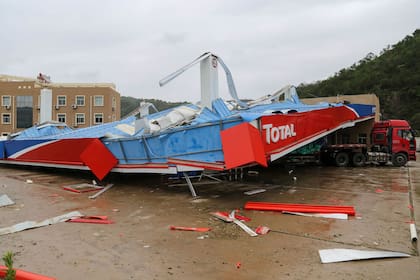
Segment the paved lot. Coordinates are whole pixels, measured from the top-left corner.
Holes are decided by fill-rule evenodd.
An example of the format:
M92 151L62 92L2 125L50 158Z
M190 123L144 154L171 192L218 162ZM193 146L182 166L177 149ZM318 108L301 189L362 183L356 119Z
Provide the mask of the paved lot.
M241 181L196 186L201 198L192 200L187 186L169 187L167 178L157 176L111 176L107 180L116 186L95 200L88 199L88 194L77 194L63 190L61 186L79 183L89 183L92 179L89 174L77 172L59 172L55 170L14 168L0 166L0 194L7 193L17 205L0 208L0 228L28 220L41 220L77 210L87 215L106 215L116 223L109 225L63 223L6 235L0 237L0 253L14 251L15 267L63 279L357 279L419 279L420 267L417 245L410 242L409 223L414 217L420 225L420 163L410 163L408 167L396 168L390 166L364 168L296 167L290 175L290 168L273 168L269 170L258 170L258 175L247 176ZM255 201L341 205L354 205L357 215L348 220L339 220L294 216L279 213L241 210L247 201ZM343 248L393 250L410 254L411 258L372 260L321 265L318 249ZM234 224L221 222L208 214L213 211L226 211L239 208L242 214L253 219L246 223L253 228L263 224L274 230L265 236L251 237ZM169 231L169 225L213 228L208 234L196 232ZM243 191L264 188L266 192L248 196Z

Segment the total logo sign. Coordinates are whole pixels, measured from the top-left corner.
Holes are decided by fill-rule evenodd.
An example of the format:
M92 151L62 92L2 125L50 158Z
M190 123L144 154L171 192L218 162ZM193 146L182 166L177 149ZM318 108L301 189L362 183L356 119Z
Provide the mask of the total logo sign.
M272 123L270 123L262 125L263 133L265 136L265 140L266 144L276 143L281 140L285 140L289 138L295 137L296 135L294 124L287 124L278 126L274 126Z

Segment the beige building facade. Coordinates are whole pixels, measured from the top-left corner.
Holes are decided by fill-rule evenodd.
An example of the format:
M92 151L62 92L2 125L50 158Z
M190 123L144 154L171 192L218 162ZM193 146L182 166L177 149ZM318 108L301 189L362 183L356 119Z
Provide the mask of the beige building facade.
M115 121L120 119L120 95L116 90L114 84L110 83L53 83L49 82L44 79L36 79L17 77L5 75L0 75L0 132L2 136L5 136L46 121L57 121L65 123L70 127L79 128Z

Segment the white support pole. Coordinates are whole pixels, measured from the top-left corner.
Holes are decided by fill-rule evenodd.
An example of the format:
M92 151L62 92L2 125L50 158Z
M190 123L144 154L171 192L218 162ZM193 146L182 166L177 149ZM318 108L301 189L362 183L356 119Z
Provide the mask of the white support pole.
M218 61L216 57L211 55L206 58L200 62L201 87L201 106L207 107L212 110L212 102L219 97L218 88Z
M52 110L53 106L52 101L52 91L51 89L43 88L40 92L40 118L39 122L41 123L52 120Z

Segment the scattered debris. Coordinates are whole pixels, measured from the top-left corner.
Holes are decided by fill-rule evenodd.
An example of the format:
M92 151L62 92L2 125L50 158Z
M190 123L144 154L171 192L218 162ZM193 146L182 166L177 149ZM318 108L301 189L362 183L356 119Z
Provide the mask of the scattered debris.
M66 222L85 223L104 224L113 224L114 222L110 220L109 221L107 216L82 216L80 217L75 217L68 220Z
M102 190L103 188L103 187L91 184L83 183L81 184L77 184L65 186L64 185L63 189L66 190L77 193L82 193L95 191Z
M205 234L207 235L203 235L196 238L200 240L201 240L205 239L209 237L209 235Z
M322 263L329 263L350 261L357 260L376 259L384 258L405 257L410 257L410 255L403 253L399 252L385 251L369 251L349 249L325 249L323 250L319 250L319 253Z
M236 264L236 268L239 269L241 266L241 262L237 262Z
M229 217L232 221L234 223L240 227L251 236L254 237L259 235L253 231L253 230L237 219L235 217L235 210L233 210L229 215Z
M259 235L257 234L250 228L244 224L237 218L238 216L235 212L237 211L233 210L228 216L226 214L228 213L224 212L212 212L211 215L226 222L232 222L236 224L240 227L251 236L255 236ZM239 217L248 219L249 221L250 219L245 217L239 216Z
M297 212L283 211L282 210L282 214L288 214L301 216L310 217L314 217L327 218L336 219L347 220L348 218L348 214L338 213L319 213L309 214Z
M24 279L31 280L29 279L46 280L54 280L57 278L54 278L38 274L14 268L15 272L16 272L15 276L16 277L12 279ZM0 265L0 276L2 280L3 278L1 277L5 277L7 269L9 269L7 267L3 266Z
M75 217L79 217L83 216L80 212L76 211L74 211L63 215L47 219L40 222L31 221L27 221L20 223L14 225L9 227L3 228L0 229L0 235L3 235L17 232L22 231L28 229L36 228L50 225L62 222L64 222L70 219Z
M260 235L264 235L268 233L271 229L265 226L258 226L255 231L256 233Z
M93 195L89 196L90 199L94 199L103 193L107 191L115 185L113 184L108 184L107 186L98 192Z
M414 223L411 223L410 226L410 233L412 242L416 242L418 240L416 227Z
M267 190L265 189L255 189L257 190L252 190L244 192L245 195L252 195L264 192Z
M0 207L7 206L15 204L15 202L10 199L7 194L2 194L4 195L0 195Z
M298 204L275 203L261 202L247 202L244 207L244 209L249 210L272 211L280 211L280 212L284 211L306 213L342 213L355 216L355 210L353 206L340 206L320 205Z
M229 216L228 212L222 212L218 211L220 212L215 212L209 213L215 217L220 219L226 222L232 222L232 221L229 217ZM246 221L251 221L251 219L247 217L240 215L238 215L235 211L235 218L241 221L248 222Z
M28 180L27 178L26 183L31 184L33 183L33 181L29 179Z
M175 230L192 231L203 232L207 232L211 230L211 228L207 228L203 227L203 228L190 227L174 226L171 225L169 228L171 229L169 230Z
M385 191L379 188L374 191L377 193L382 193Z

